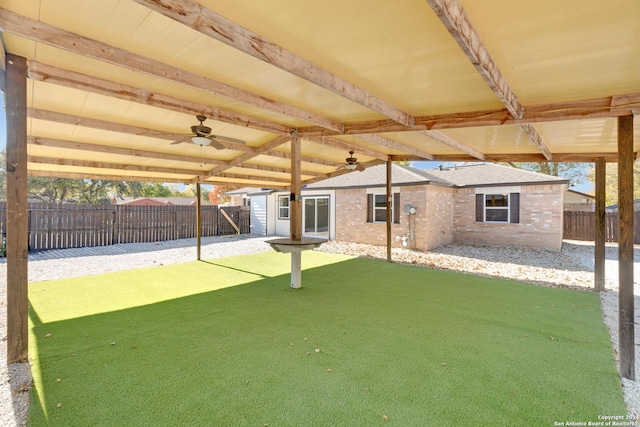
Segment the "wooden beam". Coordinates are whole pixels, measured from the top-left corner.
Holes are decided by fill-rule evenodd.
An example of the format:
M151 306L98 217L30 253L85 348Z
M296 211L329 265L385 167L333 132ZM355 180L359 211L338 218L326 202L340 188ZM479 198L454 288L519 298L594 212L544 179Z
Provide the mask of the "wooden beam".
M458 0L426 0L461 48L476 69L509 111L514 118L519 119L523 117L524 109L520 103L488 51L463 8Z
M197 260L200 261L201 259L201 244L202 226L201 203L201 185L198 181L196 184L196 256Z
M301 161L308 163L331 167L338 167L342 165L342 163L308 156L301 156ZM291 159L291 154L289 153L276 150L269 150L262 154L269 156L285 159Z
M126 51L110 45L78 35L0 8L0 21L5 32L42 43L137 72L183 84L219 96L235 100L287 117L291 117L329 129L339 132L344 128L342 124L311 112L287 105L273 100L185 70Z
M249 183L257 181L264 182L274 183L279 186L285 185L289 184L281 179L264 176L252 175L237 174L227 173L221 173L215 176L217 178L230 178L238 180L242 180Z
M542 154L543 154L547 161L552 161L553 156L551 152L537 130L533 124L528 123L526 124L522 124L521 127L527 134L529 138L540 150Z
M59 140L50 138L34 137L28 137L28 143L39 146L60 148L84 151L89 151L95 153L104 153L143 158L150 158L166 160L171 160L195 163L201 163L205 162L211 165L219 165L225 162L204 157L190 156L152 151L148 150L141 150L119 147L71 141Z
M179 183L184 184L193 183L193 179L182 179L171 177L152 178L144 176L139 177L131 175L113 175L96 173L80 172L64 172L54 171L32 170L28 171L29 176L35 176L57 178L86 179L97 179L104 180L127 181L148 182L157 183Z
M4 43L4 38L0 37L0 91L6 92L6 51Z
M596 158L602 157L608 162L617 162L618 157L618 153L556 153L553 157L555 162L584 162L589 163L594 162ZM490 162L547 162L546 158L541 154L526 153L522 154L514 153L508 153L504 154L485 155L485 161ZM434 155L434 161L441 161L473 162L478 160L472 156L460 155Z
M45 82L115 98L164 109L192 115L204 114L208 119L244 127L280 134L288 134L290 127L235 112L176 98L147 90L79 73L40 63L33 60L28 60L29 72L29 77L34 80Z
M138 3L204 34L269 64L277 67L381 114L409 128L414 124L412 116L361 88L328 71L245 28L225 18L193 0L133 0Z
M378 120L345 124L344 135L354 135L376 133L432 130L471 127L518 125L526 123L535 123L602 118L609 118L635 114L632 112L640 110L640 93L548 104L525 106L525 113L521 120L515 119L506 108L423 116L415 117L415 122L413 128L409 129L390 120ZM301 136L305 137L312 136L335 135L323 128L316 127L303 127L299 129ZM626 103L618 103L618 99L626 99Z
M606 163L604 158L598 158L595 162L595 231L594 264L594 285L595 291L600 292L605 291L605 265L606 219Z
M91 128L139 136L144 136L171 141L182 139L189 134L183 133L176 133L130 125L90 118L71 115L52 111L31 108L28 110L30 118ZM227 142L222 143L231 150L253 152L254 148L246 146L242 144Z
M241 163L243 164L233 167L235 168L255 170L260 171L264 171L280 173L290 175L291 172L290 169L275 167L246 163ZM301 175L312 176L314 177L324 175L321 173L302 170Z
M94 161L89 161L69 159L54 158L41 156L28 156L28 162L31 163L62 166L68 166L92 168L120 170L125 171L135 171L155 173L187 175L198 176L206 176L207 171L202 170L169 168L164 167L146 166L134 165L122 163L114 163Z
M359 173L359 171L355 171L347 169L342 167L342 168L327 174L314 178L305 181L305 184L309 184L321 181L330 178L343 175L349 173ZM371 161L357 164L363 169L364 169L384 163L383 161L379 160L373 160Z
M388 148L393 149L404 152L408 154L414 155L426 160L430 160L434 159L432 154L422 150L403 144L375 134L363 134L357 136L362 139ZM388 158L386 159L382 159L386 161Z
M363 155L381 160L385 160L386 155L382 153L362 147L357 146L341 140L335 138L329 137L312 136L304 138L304 139L309 141L315 143L347 151L347 153L352 150L357 153Z
M283 135L275 138L260 146L256 148L255 152L251 153L244 154L239 156L233 160L222 165L209 172L208 177L218 175L224 171L232 167L237 166L255 157L283 144L287 142L291 139L291 135Z
M618 170L618 182L619 254L619 341L620 373L623 378L635 380L635 344L634 321L634 228L633 165L634 161L633 156L633 116L618 117L618 149L619 153Z
M300 170L301 172L301 141L296 129L292 132L291 145L291 186L290 209L290 236L291 240L298 241L302 240L302 198L301 194L302 188Z
M391 246L392 242L392 203L393 199L392 188L392 168L393 164L390 158L386 163L386 181L385 185L386 191L386 239L387 261L392 262Z
M7 300L7 364L28 363L28 220L27 197L27 74L26 59L12 54L6 54L6 77L7 83L6 98L7 130L6 167L7 207L6 216Z
M484 161L485 159L485 155L469 146L448 135L436 130L426 130L419 132L424 135L434 140L444 144L458 150L471 156L477 159Z

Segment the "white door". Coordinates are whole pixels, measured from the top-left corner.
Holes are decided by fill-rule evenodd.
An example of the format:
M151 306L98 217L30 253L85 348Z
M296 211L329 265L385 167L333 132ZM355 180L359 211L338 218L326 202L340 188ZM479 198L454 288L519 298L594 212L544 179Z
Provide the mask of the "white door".
M329 197L325 196L319 197L304 197L303 222L304 227L303 232L304 236L323 237L329 239Z
M267 232L267 195L259 195L257 196L252 196L250 204L250 221L251 233L254 234L264 236Z

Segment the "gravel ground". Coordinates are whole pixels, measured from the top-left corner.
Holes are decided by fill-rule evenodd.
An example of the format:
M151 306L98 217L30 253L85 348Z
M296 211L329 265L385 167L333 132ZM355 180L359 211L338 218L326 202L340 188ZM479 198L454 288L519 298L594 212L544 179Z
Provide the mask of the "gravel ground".
M393 261L487 276L508 278L545 286L566 287L580 289L593 288L593 242L564 241L561 253L542 250L450 244L428 252L393 249L392 254ZM129 269L194 261L196 256L195 239L184 239L177 241L119 245L113 246L36 252L29 255L29 281L33 282L105 273ZM25 426L31 380L29 364L6 366L6 260L0 259L0 306L0 426ZM201 257L207 259L268 251L267 238L242 236L238 237L212 237L203 239ZM617 245L608 245L606 251L606 291L601 294L605 323L609 330L614 348L618 348L618 314ZM375 258L386 259L386 248L352 243L328 242L321 246L322 251ZM633 382L622 379L622 385L630 415L640 420L640 381ZM636 325L640 324L640 247L635 248L634 270L636 281L634 285L636 316ZM636 331L636 375L640 377L640 331Z

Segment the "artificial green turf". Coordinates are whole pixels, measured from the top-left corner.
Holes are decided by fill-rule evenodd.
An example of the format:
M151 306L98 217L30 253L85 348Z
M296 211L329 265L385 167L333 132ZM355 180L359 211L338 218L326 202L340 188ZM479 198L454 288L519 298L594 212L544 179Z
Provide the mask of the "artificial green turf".
M303 289L289 289L290 256L271 252L80 278L30 284L31 348L35 385L31 395L29 425L98 426L364 426L377 425L424 426L511 425L536 426L571 421L597 421L599 416L626 413L611 345L604 325L597 294L550 288L315 252L303 253Z

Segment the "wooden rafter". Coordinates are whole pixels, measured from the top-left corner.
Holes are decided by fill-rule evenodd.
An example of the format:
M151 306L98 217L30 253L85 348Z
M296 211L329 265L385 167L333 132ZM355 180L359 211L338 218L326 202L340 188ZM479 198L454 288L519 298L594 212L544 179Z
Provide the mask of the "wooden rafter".
M236 100L281 115L291 117L329 129L339 132L344 128L342 124L310 112L275 101L200 75L157 61L78 35L0 8L0 21L5 32L49 45L81 55L134 71L173 81L220 96Z
M36 80L76 89L133 102L192 115L203 114L210 119L243 127L247 127L279 134L288 134L290 127L242 114L172 97L143 89L79 73L44 64L28 59L29 73L29 78Z
M263 176L255 176L240 174L225 173L221 173L215 176L218 178L224 178L235 179L246 182L260 181L265 182L274 183L274 185L285 186L289 184L281 179Z
M472 63L514 118L522 119L525 109L520 103L488 51L463 8L458 0L426 0Z
M35 176L57 178L86 179L95 179L121 181L135 181L142 182L165 183L188 183L193 181L192 179L186 180L180 178L170 177L165 177L159 178L143 176L123 175L112 175L101 173L89 173L85 171L81 172L64 172L40 170L29 170L29 176ZM209 181L207 184L211 184Z
M485 159L485 155L478 151L461 142L454 138L439 131L433 130L429 130L425 131L421 131L422 134L428 137L446 145L456 149L469 155L477 159L484 161Z
M553 156L550 150L547 146L537 130L533 124L528 123L526 124L522 124L521 127L527 134L532 142L539 148L541 152L548 161L552 161Z
M180 134L118 123L101 120L82 117L52 111L30 108L28 117L36 119L85 127L140 136L145 136L173 141L184 138L187 134ZM232 142L220 141L220 143L230 150L248 152L252 153L255 152L255 148Z
M513 125L571 120L580 120L602 118L611 118L634 114L633 111L640 111L640 93L621 95L549 104L525 106L525 113L522 119L514 119L506 108L458 113L432 115L415 117L415 123L413 129L409 129L390 120L370 121L345 124L344 135L355 135L375 133L413 131L477 127ZM317 127L300 128L301 135L305 137L313 136L332 135L325 129Z
M202 176L206 175L206 171L193 169L182 169L161 167L132 165L124 163L117 163L94 161L89 161L69 159L63 159L40 156L28 156L28 163L69 166L105 169L110 169L126 171L133 171L168 174L173 174L197 176Z
M236 24L194 1L190 0L133 0L138 3L194 29L221 42L324 88L381 114L408 127L414 125L412 116L361 88L333 74L313 63L275 44L253 32Z
M247 169L259 171L263 171L279 173L290 174L290 169L275 167L261 165L248 163L246 162L234 167L236 168ZM311 176L315 177L323 175L322 173L307 171L302 170L302 175Z
M330 178L342 175L348 173L360 173L357 171L353 171L345 168L341 168L337 170L309 180L305 181L305 184L309 184L321 181ZM365 169L373 166L381 164L386 162L376 159L368 162L359 163L359 167L360 166Z
M612 153L554 153L553 158L553 162L593 162L598 158L603 158L608 162L617 162L617 153ZM525 153L521 154L489 154L485 155L485 161L490 162L547 162L546 158L540 153ZM439 161L464 162L474 162L479 160L475 157L463 154L457 155L451 155L438 155L434 156L434 160Z
M195 163L201 163L204 161L211 165L219 165L224 163L223 161L214 159L176 154L134 149L97 144L91 144L87 143L38 137L28 137L28 143L32 145L60 148L92 152L97 153L113 154L143 158L148 158Z
M366 148L353 145L339 139L330 137L324 137L312 136L303 139L316 143L347 151L347 152L351 150L363 155L381 160L383 160L387 157L385 154L372 150Z
M226 170L232 167L237 166L255 157L281 145L287 142L291 139L291 135L281 135L256 148L255 152L251 153L247 153L239 156L231 161L216 168L209 172L208 177L216 176L220 174Z
M396 142L384 137L374 134L362 134L357 136L362 139L374 143L378 145L383 146L401 151L409 154L417 156L423 159L430 160L434 159L432 154L419 149ZM386 161L387 157L386 157L380 160Z
M334 161L317 158L312 157L308 156L301 156L301 161L308 163L315 164L332 167L337 167L342 164ZM290 153L284 152L277 150L270 150L262 154L274 157L285 159L290 159L291 157Z

